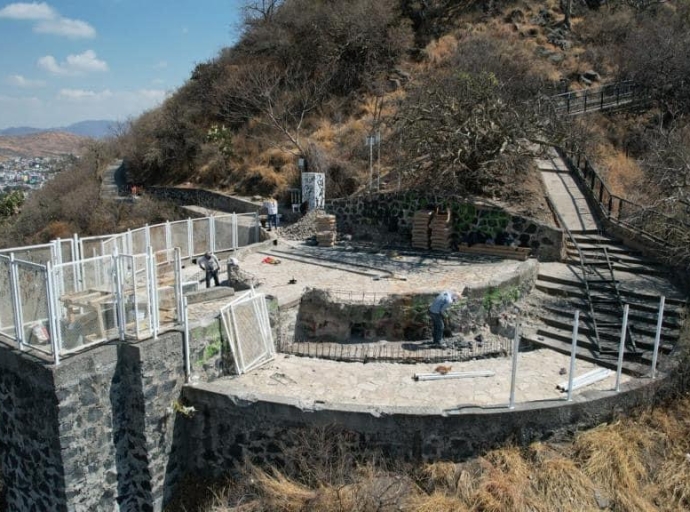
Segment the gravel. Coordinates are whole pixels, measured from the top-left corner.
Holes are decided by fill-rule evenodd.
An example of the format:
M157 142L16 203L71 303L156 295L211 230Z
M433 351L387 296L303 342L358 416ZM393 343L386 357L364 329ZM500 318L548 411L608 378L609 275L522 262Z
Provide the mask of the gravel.
M316 220L318 216L318 211L309 211L301 218L296 222L283 228L280 228L278 232L280 237L292 241L301 241L316 236Z

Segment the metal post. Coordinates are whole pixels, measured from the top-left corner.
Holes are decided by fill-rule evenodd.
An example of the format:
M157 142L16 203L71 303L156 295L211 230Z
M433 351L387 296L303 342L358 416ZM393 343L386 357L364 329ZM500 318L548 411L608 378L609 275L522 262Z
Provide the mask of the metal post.
M381 159L381 138L380 131L378 131L376 137L378 153L377 160L377 168L378 166L377 175L377 191L380 191L381 166L380 157Z
M658 356L663 318L665 303L665 296L661 296L659 306L657 324L655 337L653 350L652 365L652 370L651 375L652 379L656 379L656 372Z
M183 332L184 338L184 350L186 382L189 382L191 378L191 366L190 343L190 333L188 317L187 312L187 298L183 296L182 301L182 315L184 326Z
M172 244L172 237L171 226L170 221L166 221L165 226L165 244L166 250L168 250L173 249Z
M188 243L188 254L190 259L194 256L193 233L193 222L191 218L188 218L187 221Z
M49 319L51 347L52 346L55 365L59 365L60 359L60 351L62 346L61 339L61 334L59 330L57 315L57 310L53 301L56 300L54 284L52 281L52 263L48 262L46 266L47 307Z
M216 250L215 239L215 219L213 216L209 216L211 217L208 217L209 221L208 226L209 224L209 243L211 252L215 252Z
M180 251L179 247L173 250L174 258L174 262L175 296L177 313L176 316L176 322L181 323L183 319L181 310L182 306L183 289L182 288L182 271Z
M128 253L131 255L135 254L134 253L133 245L133 241L131 229L127 229L127 236L126 234L127 239Z
M237 214L233 212L232 217L232 249L235 250L238 248L238 235L237 218Z
M113 253L111 257L112 265L114 270L115 284L115 290L116 308L117 314L119 339L124 342L125 338L125 331L126 321L123 288L121 266L121 259L119 256L117 245L113 248Z
M580 311L576 310L574 315L572 337L571 356L568 380L567 401L571 401L572 399L573 382L574 378L576 361L577 345L577 341L579 325L579 317Z
M147 249L151 247L151 246L150 225L146 224L144 229L145 237L145 245Z
M15 337L19 345L19 350L24 350L24 340L23 317L22 306L19 291L19 280L17 268L17 264L15 261L14 253L10 253L9 278L12 297L13 311L15 326Z
M512 350L513 350L512 359L511 382L509 404L509 409L514 409L515 405L515 398L516 378L517 372L518 356L520 337L520 325L516 321Z
M260 241L260 224L259 213L255 211L255 243L261 242Z
M620 391L620 382L621 378L623 361L625 350L625 343L627 331L627 326L629 309L629 305L625 303L624 309L622 326L620 339L616 378L615 391L618 392Z

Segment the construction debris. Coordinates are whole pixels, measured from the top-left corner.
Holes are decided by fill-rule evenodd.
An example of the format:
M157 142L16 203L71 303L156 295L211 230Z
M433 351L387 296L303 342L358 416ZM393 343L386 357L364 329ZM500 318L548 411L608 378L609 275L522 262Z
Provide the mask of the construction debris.
M597 368L578 377L574 378L572 388L573 390L593 384L609 377L613 373L611 370L603 368ZM564 381L557 385L557 389L564 392L568 391L568 381Z
M317 231L316 238L318 246L323 247L333 247L336 240L336 215L322 215L316 218L316 229Z
M430 248L430 238L431 232L429 224L433 216L433 212L426 210L415 211L413 215L412 224L412 246L415 248L427 250Z
M458 372L449 372L444 374L434 373L426 373L414 374L414 380L418 381L439 380L448 379L473 378L484 377L490 377L495 376L495 372L491 371L486 371L478 370L480 371Z

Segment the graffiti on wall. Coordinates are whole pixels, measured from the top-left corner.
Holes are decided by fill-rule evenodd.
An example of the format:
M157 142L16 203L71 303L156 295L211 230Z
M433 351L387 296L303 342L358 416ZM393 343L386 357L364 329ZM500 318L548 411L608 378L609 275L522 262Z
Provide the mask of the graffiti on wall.
M309 210L324 209L325 205L325 173L304 172L301 176L302 186L302 200L308 202L309 206Z

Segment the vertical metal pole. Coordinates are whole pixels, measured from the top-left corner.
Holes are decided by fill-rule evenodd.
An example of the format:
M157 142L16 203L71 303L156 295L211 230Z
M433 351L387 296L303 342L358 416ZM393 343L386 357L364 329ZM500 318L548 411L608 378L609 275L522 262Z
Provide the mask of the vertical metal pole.
M520 324L516 321L515 332L512 347L513 352L512 357L511 384L510 388L509 409L514 409L515 405L515 393L517 372L518 358L519 347L520 337Z
M232 217L232 248L233 250L237 250L238 246L238 235L237 218L237 214L233 212Z
M24 350L24 339L23 316L22 308L19 291L19 281L17 268L17 264L15 260L14 253L10 253L9 272L10 285L12 298L14 320L15 324L15 339L17 340L20 350Z
M623 361L625 350L625 343L627 331L627 326L629 309L629 305L625 303L624 309L622 326L620 339L616 378L615 391L618 392L620 391L620 382L622 373L622 369Z
M117 245L113 248L113 253L111 259L115 275L115 295L117 312L119 340L124 341L125 339L125 330L126 322L125 309L122 278L121 271L121 259L119 256Z
M128 251L129 254L132 255L134 254L132 233L131 229L128 229L126 234Z
M188 246L188 254L190 259L194 256L193 233L193 222L191 218L188 218L187 221Z
M378 152L377 161L377 191L380 191L381 165L380 159L381 155L381 140L380 131L378 131L377 134L377 148Z
M173 250L174 258L174 275L175 283L174 290L175 288L176 320L180 324L183 320L182 311L182 299L183 295L182 282L182 272L180 250L178 247Z
M651 375L652 379L656 379L656 372L661 333L665 303L665 296L661 296L659 306L657 324L655 337L653 350L652 365L652 370Z
M256 243L260 242L260 221L258 212L255 212L255 238L254 243Z
M215 219L212 215L208 217L209 221L209 242L210 248L209 248L212 252L216 252L215 237Z
M575 369L577 346L577 341L579 325L579 317L580 311L576 310L574 315L572 337L571 352L571 356L568 382L567 401L572 401L572 392Z
M147 249L151 247L151 242L150 227L147 223L144 228L145 238L145 245Z
M186 382L189 382L191 378L191 366L190 343L190 333L188 317L187 312L187 298L183 296L182 301L182 315L184 327L183 331L184 339L184 349Z
M60 352L62 344L60 339L62 334L59 331L57 313L54 300L56 299L54 285L52 281L52 263L48 262L46 266L46 282L47 294L46 298L47 302L48 317L50 330L50 338L53 351L54 360L56 367L60 362Z
M165 226L165 246L166 250L170 250L173 249L172 244L172 237L170 221L166 221Z

